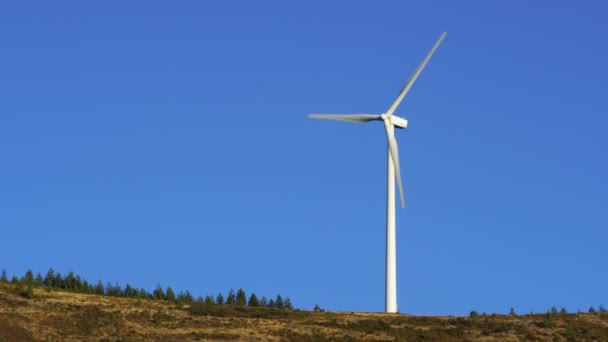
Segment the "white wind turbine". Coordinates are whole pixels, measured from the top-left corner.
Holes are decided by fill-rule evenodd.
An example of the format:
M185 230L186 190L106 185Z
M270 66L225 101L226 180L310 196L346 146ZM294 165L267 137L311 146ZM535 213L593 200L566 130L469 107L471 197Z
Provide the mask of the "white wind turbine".
M407 120L393 115L395 111L429 60L444 38L447 32L443 32L431 50L401 90L397 98L386 112L382 114L310 114L309 118L320 119L335 120L356 123L365 123L371 121L383 121L386 133L388 144L387 192L386 237L386 272L385 295L385 310L388 314L397 312L396 280L396 250L395 227L395 174L397 177L397 185L398 185L402 208L405 208L405 203L401 178L398 148L396 140L394 136L394 127L404 129L407 125Z

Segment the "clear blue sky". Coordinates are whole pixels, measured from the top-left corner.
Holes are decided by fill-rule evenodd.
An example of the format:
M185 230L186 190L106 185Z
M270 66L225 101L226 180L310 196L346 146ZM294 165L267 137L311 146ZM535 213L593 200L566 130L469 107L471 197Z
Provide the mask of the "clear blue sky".
M449 33L397 112L409 120L409 128L397 132L408 208L397 213L398 263L398 302L400 311L417 314L467 314L471 310L505 313L513 306L517 312L544 311L554 305L572 311L608 303L607 241L608 107L606 103L608 47L607 3L600 1L515 1L504 2L474 1L304 1L207 1L155 2L11 1L0 6L0 267L20 276L28 269L45 274L49 267L63 273L73 270L91 281L103 280L152 289L157 283L201 295L242 287L249 293L290 296L296 307L311 308L316 304L335 311L382 311L384 307L385 195L386 140L381 124L356 125L306 119L309 112L385 112L408 77L444 30Z

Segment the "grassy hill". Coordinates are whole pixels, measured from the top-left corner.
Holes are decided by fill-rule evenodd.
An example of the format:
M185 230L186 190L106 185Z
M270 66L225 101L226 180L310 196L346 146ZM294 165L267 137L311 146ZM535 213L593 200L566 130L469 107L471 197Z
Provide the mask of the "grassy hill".
M608 313L511 315L494 315L471 317L428 317L393 314L337 313L226 306L202 307L195 304L179 306L168 302L103 296L34 288L33 293L26 294L16 284L0 283L0 341L217 341L478 341L608 341Z

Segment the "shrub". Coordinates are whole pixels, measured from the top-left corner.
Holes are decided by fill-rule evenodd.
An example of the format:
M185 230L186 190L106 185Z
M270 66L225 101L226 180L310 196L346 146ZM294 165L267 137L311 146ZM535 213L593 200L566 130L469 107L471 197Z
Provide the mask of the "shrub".
M571 324L567 324L566 327L566 334L569 341L575 341L576 339L576 331L572 325Z
M28 299L32 299L34 294L34 292L32 286L33 285L28 285L26 289L20 289L20 290L19 294L24 298Z
M555 324L555 316L550 313L552 312L548 311L547 312L544 316L542 325L544 326L542 327L548 328L553 327Z

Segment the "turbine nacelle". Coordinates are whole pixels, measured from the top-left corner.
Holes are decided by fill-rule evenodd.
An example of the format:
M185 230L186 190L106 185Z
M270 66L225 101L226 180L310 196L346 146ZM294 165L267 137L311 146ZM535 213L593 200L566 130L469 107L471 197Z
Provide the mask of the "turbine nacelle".
M386 120L388 119L389 121L393 126L398 128L403 129L407 127L408 122L407 120L402 118L395 115L392 115L388 116L387 114L383 114L379 116L382 120Z

